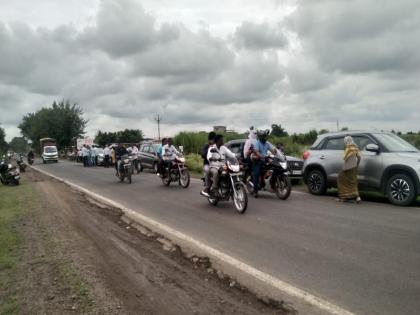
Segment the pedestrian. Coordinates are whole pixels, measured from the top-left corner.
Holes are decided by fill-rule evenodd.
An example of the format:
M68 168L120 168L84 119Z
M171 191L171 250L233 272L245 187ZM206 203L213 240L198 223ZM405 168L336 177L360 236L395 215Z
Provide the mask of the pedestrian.
M281 142L280 142L276 144L276 149L283 153L284 153L285 148L283 143Z
M132 145L132 149L131 153L133 157L134 164L135 170L136 170L138 174L140 170L139 167L138 155L139 151L138 146L137 148L136 144L134 144Z
M115 149L115 145L112 145L111 148L111 164L114 165L115 165L116 161Z
M109 145L106 145L103 152L104 156L104 166L105 168L109 168L110 158L111 151L110 150Z
M88 163L89 153L88 149L86 145L83 145L82 149L82 153L83 163L84 167L88 167L89 166Z
M354 142L352 136L346 136L344 139L345 150L344 151L343 165L342 169L339 173L338 177L338 181L339 201L356 201L358 204L361 200L358 189L358 181L357 177L358 173L358 167L360 163L361 159L361 155L359 150L357 146Z

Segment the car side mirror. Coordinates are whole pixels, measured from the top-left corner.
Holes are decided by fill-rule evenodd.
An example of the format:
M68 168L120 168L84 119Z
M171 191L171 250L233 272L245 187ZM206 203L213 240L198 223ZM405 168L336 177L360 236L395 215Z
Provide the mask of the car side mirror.
M371 143L372 144L368 144L366 147L366 151L370 152L379 153L380 151L380 149L378 145Z

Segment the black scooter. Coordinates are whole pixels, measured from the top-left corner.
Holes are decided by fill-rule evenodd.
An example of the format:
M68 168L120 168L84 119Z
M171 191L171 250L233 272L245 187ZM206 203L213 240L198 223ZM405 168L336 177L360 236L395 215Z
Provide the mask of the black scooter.
M14 166L4 159L0 162L0 180L2 184L7 185L11 184L18 185L19 185L20 178L20 174L19 169L15 166Z

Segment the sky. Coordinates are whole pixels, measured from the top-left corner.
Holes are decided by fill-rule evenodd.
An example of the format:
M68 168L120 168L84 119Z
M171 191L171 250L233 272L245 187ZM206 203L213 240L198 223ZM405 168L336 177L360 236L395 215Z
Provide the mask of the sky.
M157 137L156 114L162 117L161 134L170 135L182 130L211 130L213 125L224 125L242 132L252 125L263 129L274 123L281 124L290 132L304 132L313 128L335 130L337 126L361 129L420 131L420 5L418 0L261 0L192 1L174 0L0 0L0 126L6 130L8 140L21 134L17 126L24 115L49 105L55 100L68 100L81 106L88 121L87 135L94 136L98 130L113 131L127 128L142 129L148 137Z

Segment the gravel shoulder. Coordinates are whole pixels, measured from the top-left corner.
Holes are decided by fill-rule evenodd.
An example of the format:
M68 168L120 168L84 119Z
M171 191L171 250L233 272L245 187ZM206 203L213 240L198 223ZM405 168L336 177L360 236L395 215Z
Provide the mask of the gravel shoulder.
M292 312L284 304L257 297L234 281L213 269L207 259L196 257L185 257L178 247L172 247L152 233L143 234L121 220L121 214L118 210L100 207L78 192L72 190L67 186L32 170L26 172L24 185L31 185L35 196L28 200L32 207L19 226L18 230L24 237L19 265L19 280L15 282L15 287L21 297L20 313L43 314L61 314L74 313L97 314L284 314Z

